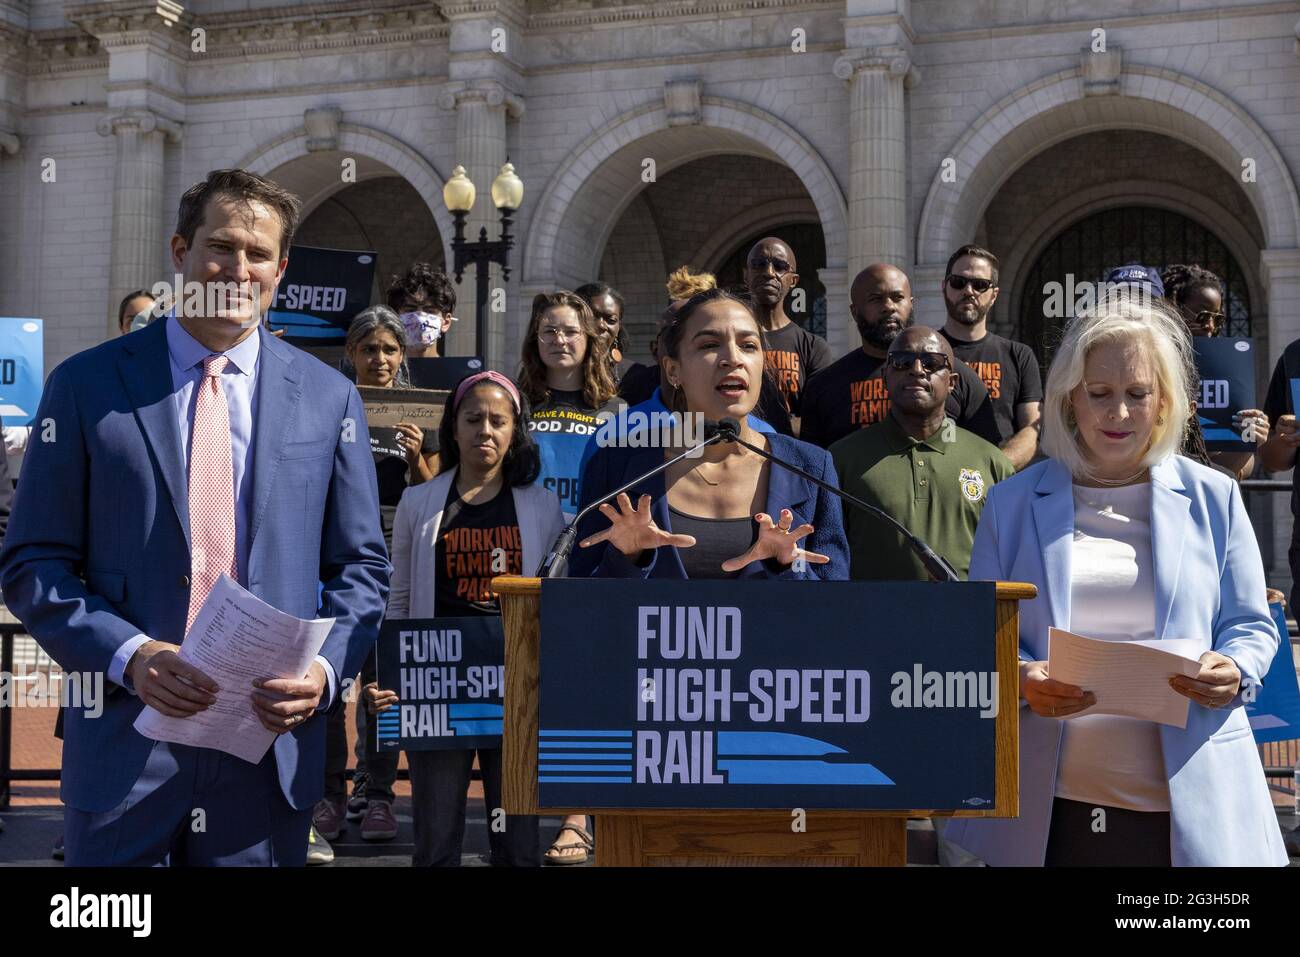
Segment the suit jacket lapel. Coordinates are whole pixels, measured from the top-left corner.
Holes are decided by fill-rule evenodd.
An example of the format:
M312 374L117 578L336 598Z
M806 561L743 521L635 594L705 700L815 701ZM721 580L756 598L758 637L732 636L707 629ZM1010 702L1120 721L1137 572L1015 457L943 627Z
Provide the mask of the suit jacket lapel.
M796 524L800 523L798 515L803 505L809 500L815 487L796 474L775 463L770 463L765 511L775 521L779 521L781 509L790 509L796 516ZM771 442L770 452L778 457L787 458L786 449L778 448L779 440ZM806 519L811 520L812 516L807 514Z
M166 335L168 317L124 338L124 352L119 356L117 364L126 391L147 441L151 447L168 492L188 550L190 546L188 486L177 411L174 402L174 387Z
M1068 629L1070 625L1070 601L1071 557L1074 528L1074 504L1071 478L1067 469L1053 460L1044 471L1036 487L1037 496L1032 503L1033 517L1044 568L1044 581L1052 624L1057 627Z
M1185 536L1191 503L1189 498L1182 493L1185 487L1171 457L1151 469L1151 531L1153 576L1155 583L1155 611L1154 634L1156 639L1164 638L1177 587Z
M261 337L257 389L257 414L254 426L252 494L254 501L249 536L250 551L263 521L284 445L295 422L302 389L302 374L292 350L259 328L258 333Z

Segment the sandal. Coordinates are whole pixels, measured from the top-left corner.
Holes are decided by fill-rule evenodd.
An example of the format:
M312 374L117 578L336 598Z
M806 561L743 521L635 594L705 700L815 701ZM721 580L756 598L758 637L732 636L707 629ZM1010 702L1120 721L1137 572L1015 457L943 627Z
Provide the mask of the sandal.
M591 834L584 828L578 825L566 823L562 825L557 834L554 842L543 857L543 864L559 866L586 864L594 851L594 840ZM579 837L579 842L561 845L558 838L566 831L571 831ZM572 848L581 848L582 854L571 853ZM570 851L570 853L559 856L559 852Z

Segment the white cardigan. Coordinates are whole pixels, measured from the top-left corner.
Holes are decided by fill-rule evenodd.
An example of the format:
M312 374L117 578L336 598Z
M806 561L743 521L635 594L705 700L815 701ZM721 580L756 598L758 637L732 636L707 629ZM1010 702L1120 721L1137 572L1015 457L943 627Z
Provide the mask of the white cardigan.
M410 486L402 494L394 520L391 561L393 566L386 615L387 619L435 618L436 543L445 508L457 470L453 468L420 485ZM564 527L559 499L554 491L535 485L511 488L521 535L523 575L532 575Z

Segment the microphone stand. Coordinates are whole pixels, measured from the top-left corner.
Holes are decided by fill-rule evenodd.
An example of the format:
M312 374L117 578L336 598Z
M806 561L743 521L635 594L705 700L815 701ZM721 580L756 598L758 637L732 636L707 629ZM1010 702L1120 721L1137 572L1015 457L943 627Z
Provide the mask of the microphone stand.
M730 419L724 419L719 424L719 436L727 436L722 441L734 441L743 447L792 472L884 521L901 534L910 545L934 581L962 581L953 567L922 540L913 534L903 525L882 509L822 480L802 469L778 458L768 452L745 441L739 437L738 423Z
M578 513L572 523L563 530L538 568L535 578L562 578L566 576L569 558L576 542L578 524L590 513L642 482L657 475L684 458L697 454L705 447L727 441L728 432L713 423L705 423L706 434L714 429L714 433L700 444L696 445L602 497L590 503Z

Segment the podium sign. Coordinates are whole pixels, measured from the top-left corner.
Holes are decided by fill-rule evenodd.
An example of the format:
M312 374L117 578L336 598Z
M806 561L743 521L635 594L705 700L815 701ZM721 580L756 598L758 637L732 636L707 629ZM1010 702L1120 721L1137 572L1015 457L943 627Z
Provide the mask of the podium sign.
M987 811L995 805L995 729L1000 697L994 637L995 589L994 583L548 580L542 583L537 760L539 808L642 809L789 809Z

